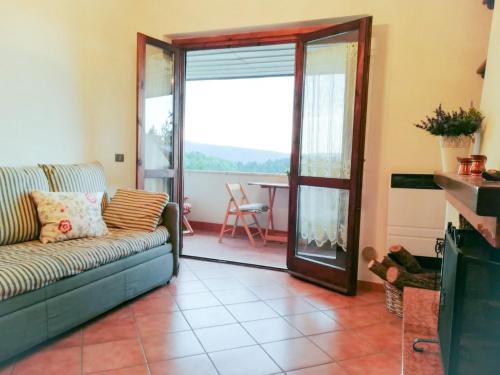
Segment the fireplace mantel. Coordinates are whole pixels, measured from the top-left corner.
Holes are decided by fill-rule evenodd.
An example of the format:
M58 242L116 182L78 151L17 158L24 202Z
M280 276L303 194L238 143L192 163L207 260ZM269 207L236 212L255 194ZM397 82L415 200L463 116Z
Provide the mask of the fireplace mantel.
M493 247L500 248L500 182L495 182L487 181L480 177L466 176L462 176L452 173L435 172L434 177L434 182L446 192L446 198L470 224L474 226Z

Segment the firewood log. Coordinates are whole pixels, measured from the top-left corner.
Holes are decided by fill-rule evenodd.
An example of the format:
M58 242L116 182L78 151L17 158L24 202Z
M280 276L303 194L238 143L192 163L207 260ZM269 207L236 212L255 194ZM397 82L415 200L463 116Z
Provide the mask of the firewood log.
M377 254L376 249L370 246L368 246L364 248L363 249L361 253L361 254L364 260L368 262L377 258Z
M405 267L408 272L416 274L420 273L424 273L425 271L420 265L414 256L401 245L394 245L389 248L389 251L394 257L399 264Z
M401 270L406 271L405 267L396 262L387 256L384 256L384 257L381 262L381 264L388 268L392 267L396 267ZM420 277L422 277L429 278L434 280L436 277L436 273L438 272L425 272L423 273L414 274ZM437 276L439 281L440 276L439 273Z
M441 275L438 273L423 273L419 274L410 274L421 278L422 278L430 280L432 284L437 283L437 285L440 285L441 279Z
M386 274L386 280L401 290L405 287L413 287L427 289L435 289L439 285L436 281L432 279L407 272L397 267L388 267Z
M381 262L381 264L385 266L387 268L392 267L396 267L404 270L404 266L401 265L396 262L387 256L384 256Z
M422 273L414 274L416 276L425 278L433 280L433 281L437 279L439 283L440 281L441 276L439 271L435 271L437 272L426 272Z
M368 269L375 274L381 278L381 279L386 280L386 277L387 267L381 264L381 263L374 259L375 260L371 260L368 264Z

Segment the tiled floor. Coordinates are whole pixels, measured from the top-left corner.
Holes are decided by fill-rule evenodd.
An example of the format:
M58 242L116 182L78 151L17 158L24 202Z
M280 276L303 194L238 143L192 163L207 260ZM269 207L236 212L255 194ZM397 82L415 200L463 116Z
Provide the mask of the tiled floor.
M28 355L6 368L0 370L0 375L27 374L119 374L224 375L228 374L254 375L277 374L302 375L351 374L399 374L401 359L401 320L385 311L383 293L362 291L355 297L346 297L303 282L281 272L186 259L182 259L180 276L164 287L158 289L117 309Z
M256 239L257 247L252 247L247 237L235 236L233 239L228 232L224 237L222 243L218 243L218 234L213 232L206 232L197 230L193 236L184 236L183 253L185 255L244 263L286 269L286 244L274 242L269 242L264 246L260 239Z

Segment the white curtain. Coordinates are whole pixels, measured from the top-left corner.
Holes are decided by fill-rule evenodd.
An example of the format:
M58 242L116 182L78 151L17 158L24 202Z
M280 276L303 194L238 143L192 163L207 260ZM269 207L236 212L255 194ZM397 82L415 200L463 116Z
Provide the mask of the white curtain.
M342 43L328 44L324 43L319 45L311 45L307 47L304 87L300 175L305 176L340 178L350 179L350 169L357 55L357 43ZM349 194L347 190L301 186L299 192L299 219L300 237L309 244L315 242L319 248L329 241L332 247L337 244L345 249L347 242L348 208Z

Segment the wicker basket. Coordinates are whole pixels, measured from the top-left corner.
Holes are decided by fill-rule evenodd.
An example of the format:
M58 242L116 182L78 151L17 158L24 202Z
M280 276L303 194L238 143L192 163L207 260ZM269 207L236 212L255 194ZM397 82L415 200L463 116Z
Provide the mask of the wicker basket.
M384 282L385 293L386 297L386 306L388 311L396 315L401 318L403 317L403 292L388 282Z

